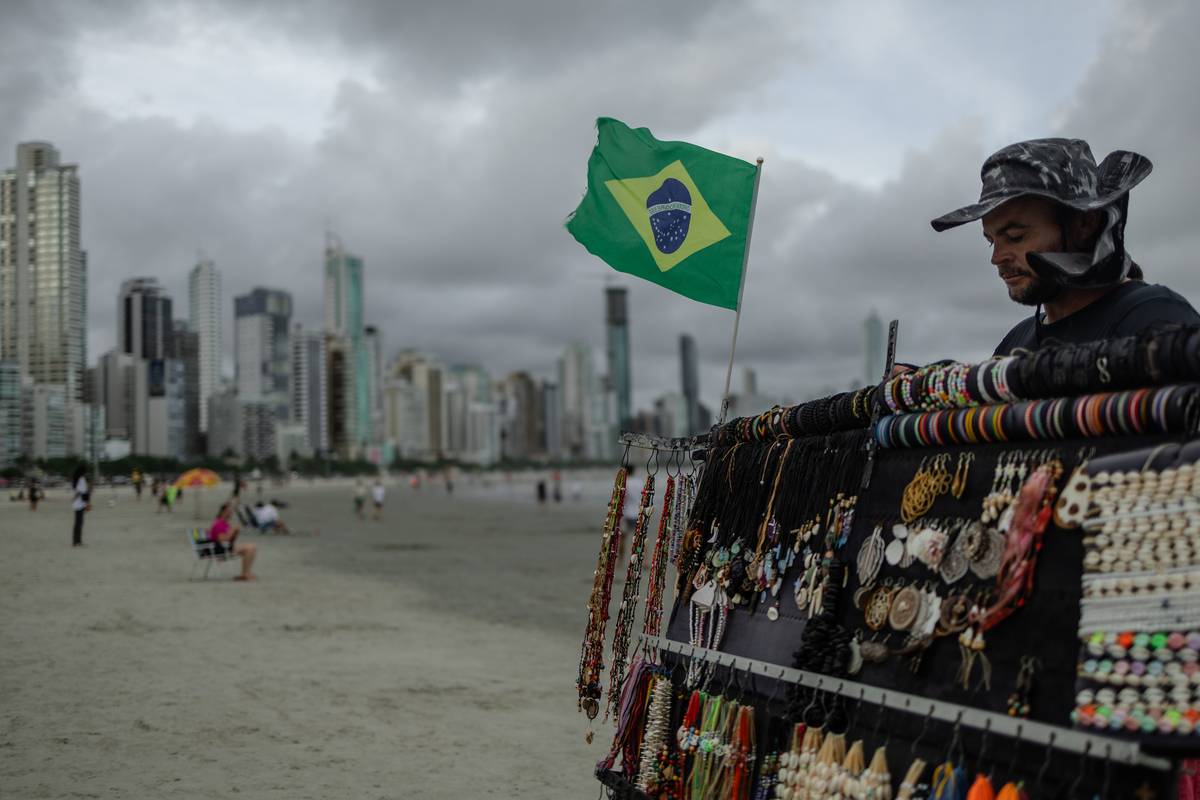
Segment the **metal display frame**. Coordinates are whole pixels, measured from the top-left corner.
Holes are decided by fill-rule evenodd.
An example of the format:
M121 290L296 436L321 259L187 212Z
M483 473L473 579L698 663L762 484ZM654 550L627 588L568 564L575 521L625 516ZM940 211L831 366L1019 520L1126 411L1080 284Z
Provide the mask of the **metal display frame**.
M1174 767L1169 759L1146 754L1137 742L1103 736L924 697L726 653L656 636L639 635L642 641L661 650L690 658L697 658L715 665L839 695L849 699L963 726L1058 750L1111 761L1116 763L1168 772Z

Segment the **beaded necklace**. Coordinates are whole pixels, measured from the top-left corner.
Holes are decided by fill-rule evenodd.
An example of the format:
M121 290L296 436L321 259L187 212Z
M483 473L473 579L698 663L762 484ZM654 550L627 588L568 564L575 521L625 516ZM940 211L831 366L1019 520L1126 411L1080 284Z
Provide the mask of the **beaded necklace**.
M624 680L628 654L628 648L638 601L643 568L646 533L652 511L654 492L654 474L648 474L645 480L636 523L631 544L631 550L624 583L622 600L617 612L612 645L612 653L605 719L617 709L618 695Z
M673 476L668 476L665 487L662 511L660 515L659 528L650 564L649 577L643 621L643 632L646 637L656 637L660 634L663 606L663 601L670 534L669 529L673 515L673 504L675 500L675 480ZM648 639L644 639L644 647L648 653L650 649Z
M668 746L672 695L670 676L659 674L654 676L652 688L650 692L650 702L640 756L640 763L636 786L641 792L649 793L651 786L657 786L661 780L663 764L659 757L660 753Z
M627 474L627 468L621 467L617 471L603 529L592 591L588 603L588 619L583 639L577 684L579 710L585 712L590 720L598 716L601 693L600 674L602 669L606 626L616 563L620 550L620 523L623 513ZM590 744L593 735L589 731L587 739Z

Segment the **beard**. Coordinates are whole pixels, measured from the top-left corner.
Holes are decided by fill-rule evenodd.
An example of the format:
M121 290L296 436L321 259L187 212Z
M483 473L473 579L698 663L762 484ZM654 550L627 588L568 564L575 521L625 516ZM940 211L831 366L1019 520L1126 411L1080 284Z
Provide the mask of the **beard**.
M1020 304L1031 306L1042 305L1054 299L1062 288L1055 282L1034 274L1030 275L1024 286L1009 288L1010 299Z

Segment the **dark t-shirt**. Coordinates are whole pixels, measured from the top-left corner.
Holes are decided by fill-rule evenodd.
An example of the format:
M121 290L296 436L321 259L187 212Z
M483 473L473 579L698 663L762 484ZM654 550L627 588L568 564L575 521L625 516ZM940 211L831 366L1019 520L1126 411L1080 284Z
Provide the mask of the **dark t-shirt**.
M1035 350L1046 345L1076 343L1133 335L1146 329L1174 324L1192 325L1200 323L1200 315L1185 298L1163 286L1131 279L1085 307L1053 323L1037 324L1034 316L1030 316L1016 325L1004 338L995 351L995 355L1006 355L1016 348Z

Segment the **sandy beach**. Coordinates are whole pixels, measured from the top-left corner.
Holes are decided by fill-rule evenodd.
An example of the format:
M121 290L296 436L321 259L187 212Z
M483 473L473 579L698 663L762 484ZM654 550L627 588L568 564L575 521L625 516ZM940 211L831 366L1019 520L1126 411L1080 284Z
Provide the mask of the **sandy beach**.
M537 507L530 487L460 487L449 498L441 486L417 491L392 483L382 523L353 517L350 485L302 482L262 491L289 504L282 516L297 533L291 537L244 534L259 545L258 582L238 584L229 565L221 578L188 582L194 560L185 532L195 524L193 496L185 497L172 515L157 514L148 494L135 503L131 489L100 489L84 527L85 548L70 548L71 511L65 489L53 490L35 514L23 503L0 501L0 798L139 798L194 797L301 798L592 798L600 788L590 773L612 734L599 726L595 744L585 745L586 720L575 710L574 677L605 498L591 484L583 502ZM202 496L205 522L229 489L223 486Z

